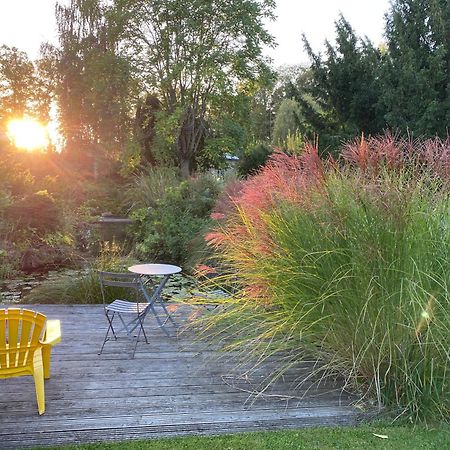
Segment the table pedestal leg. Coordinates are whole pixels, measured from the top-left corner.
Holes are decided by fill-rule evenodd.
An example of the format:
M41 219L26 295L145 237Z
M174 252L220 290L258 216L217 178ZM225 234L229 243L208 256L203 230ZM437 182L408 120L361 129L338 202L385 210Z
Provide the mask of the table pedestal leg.
M162 291L170 277L170 275L166 275L159 285L155 289L151 297L147 290L145 288L145 283L143 283L144 287L144 294L147 300L150 304L150 308L155 316L156 319L159 326L164 332L167 336L171 336L170 335L165 326L168 321L170 321L174 327L178 327L177 323L174 320L167 309L164 301L161 297ZM161 318L154 307L157 302L162 308L166 317L162 321Z

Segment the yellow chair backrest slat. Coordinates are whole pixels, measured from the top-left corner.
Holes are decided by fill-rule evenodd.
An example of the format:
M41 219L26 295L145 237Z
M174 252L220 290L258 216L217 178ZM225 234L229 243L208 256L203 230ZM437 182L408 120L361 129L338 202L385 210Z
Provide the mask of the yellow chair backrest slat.
M3 316L5 315L3 310L0 310L0 368L5 367L6 367L6 361L7 357L6 352L7 345L6 336L6 326L3 325Z
M13 308L0 311L0 368L7 368L22 367L28 365L28 358L32 357L34 349L39 345L39 340L42 336L46 318L44 315L33 311Z

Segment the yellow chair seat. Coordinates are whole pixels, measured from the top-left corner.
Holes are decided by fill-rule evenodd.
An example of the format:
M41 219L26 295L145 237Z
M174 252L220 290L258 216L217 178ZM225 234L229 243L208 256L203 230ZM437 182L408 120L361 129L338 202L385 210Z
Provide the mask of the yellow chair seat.
M15 308L0 309L0 378L5 378L28 375L33 376L34 380L39 414L43 414L45 410L45 402L44 379L50 378L50 359L52 346L61 341L60 320L47 320L44 315L34 311Z

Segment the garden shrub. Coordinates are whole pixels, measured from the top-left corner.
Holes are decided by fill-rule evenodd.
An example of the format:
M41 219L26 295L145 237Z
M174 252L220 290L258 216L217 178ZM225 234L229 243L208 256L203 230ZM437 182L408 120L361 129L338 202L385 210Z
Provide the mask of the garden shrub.
M151 261L158 261L183 265L196 249L194 245L196 236L200 233L209 222L209 217L219 191L219 186L216 180L210 176L205 175L184 181L175 186L168 187L163 197L156 200L154 206L147 208L141 208L133 212L132 217L135 222L133 227L137 254L140 258Z
M9 207L7 215L10 220L13 221L18 228L28 227L34 230L40 235L57 230L60 224L60 219L59 212L54 199L45 189L26 196L15 202Z
M263 143L260 143L250 148L240 157L239 162L237 169L239 175L246 177L247 176L253 174L263 166L267 161L273 150L271 146Z
M237 194L218 215L217 227L206 236L221 263L230 273L239 294L223 300L225 308L207 318L206 327L218 335L234 332L234 340L228 348L241 351L244 357L257 357L259 362L278 352L284 361L274 376L305 358L315 355L330 375L340 374L366 399L375 399L378 406L412 421L448 420L450 413L449 353L450 349L450 230L449 171L450 140L418 142L399 141L390 136L351 143L344 148L340 166L333 160L321 161L315 149L308 146L300 157L276 153L260 173L244 182Z
M2 248L4 244L0 245L0 279L4 280L11 277L16 274L18 268L20 264L20 262L17 257L14 253L10 252L6 249Z
M169 167L150 167L145 169L142 173L134 177L133 179L126 187L123 195L122 202L127 211L131 211L141 208L155 207L157 201L164 197L167 189L177 186L180 182L177 173L176 169Z
M17 149L9 148L3 148L0 144L0 189L7 191L10 196L23 196L32 193L35 181L33 176L30 171L25 165L21 157L23 155Z

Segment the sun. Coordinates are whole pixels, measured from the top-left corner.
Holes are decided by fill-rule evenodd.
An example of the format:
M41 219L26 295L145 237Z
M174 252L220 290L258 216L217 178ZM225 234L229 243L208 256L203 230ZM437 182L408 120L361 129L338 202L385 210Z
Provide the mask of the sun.
M9 122L7 128L7 132L14 145L18 148L24 149L30 151L47 148L50 142L47 127L36 120L29 118L25 118L21 119L14 119Z

